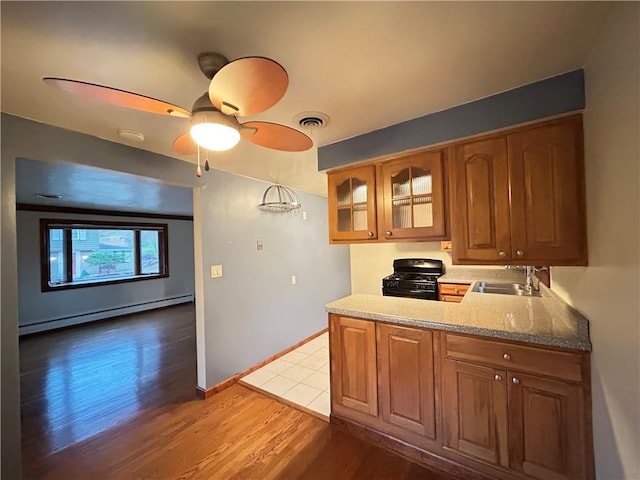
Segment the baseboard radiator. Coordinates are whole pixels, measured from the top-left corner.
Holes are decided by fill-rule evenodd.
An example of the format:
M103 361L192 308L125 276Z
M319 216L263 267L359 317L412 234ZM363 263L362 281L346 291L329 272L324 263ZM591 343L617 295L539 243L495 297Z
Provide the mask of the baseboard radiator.
M46 320L25 325L19 325L19 335L31 334L79 324L121 316L175 305L185 303L192 302L194 298L194 294L187 294L158 300L143 302L131 305L104 309L98 311L69 316Z

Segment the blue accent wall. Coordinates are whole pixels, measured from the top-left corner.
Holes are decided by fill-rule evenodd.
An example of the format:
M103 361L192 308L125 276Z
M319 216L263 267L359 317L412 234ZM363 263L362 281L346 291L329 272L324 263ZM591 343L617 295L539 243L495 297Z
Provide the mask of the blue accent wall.
M573 111L585 109L584 70L579 69L491 96L347 139L318 149L318 170L324 170L378 157L486 132Z

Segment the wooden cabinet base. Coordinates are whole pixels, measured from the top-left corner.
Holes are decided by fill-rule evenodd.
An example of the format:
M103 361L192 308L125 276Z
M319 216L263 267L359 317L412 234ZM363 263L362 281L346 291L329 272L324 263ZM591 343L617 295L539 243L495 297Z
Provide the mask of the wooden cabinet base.
M534 480L594 480L592 446L589 353L572 350L527 345L517 342L388 324L359 318L330 314L331 376L331 421L353 434L399 454L417 463L463 479Z
M330 418L331 423L347 433L393 452L409 460L439 473L445 473L456 478L467 480L505 480L522 479L526 477L505 475L504 472L488 467L486 472L479 471L476 466L472 468L439 455L434 452L426 451L371 428L346 419L341 418L332 414Z

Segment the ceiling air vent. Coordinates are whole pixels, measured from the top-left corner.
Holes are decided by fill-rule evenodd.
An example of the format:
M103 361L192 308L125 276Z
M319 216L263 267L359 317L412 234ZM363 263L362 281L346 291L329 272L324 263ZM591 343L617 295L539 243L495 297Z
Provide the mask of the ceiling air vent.
M317 130L326 127L330 122L329 116L323 113L319 112L302 112L294 117L294 121L298 123L302 128L309 130Z

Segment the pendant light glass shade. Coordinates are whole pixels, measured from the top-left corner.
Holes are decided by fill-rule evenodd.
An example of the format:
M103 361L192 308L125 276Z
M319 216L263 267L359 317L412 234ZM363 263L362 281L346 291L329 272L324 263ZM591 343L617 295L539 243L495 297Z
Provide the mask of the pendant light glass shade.
M195 112L192 117L192 126L190 132L192 138L198 145L209 150L218 151L224 151L233 148L240 141L240 135L238 129L233 127L229 123L220 112Z

